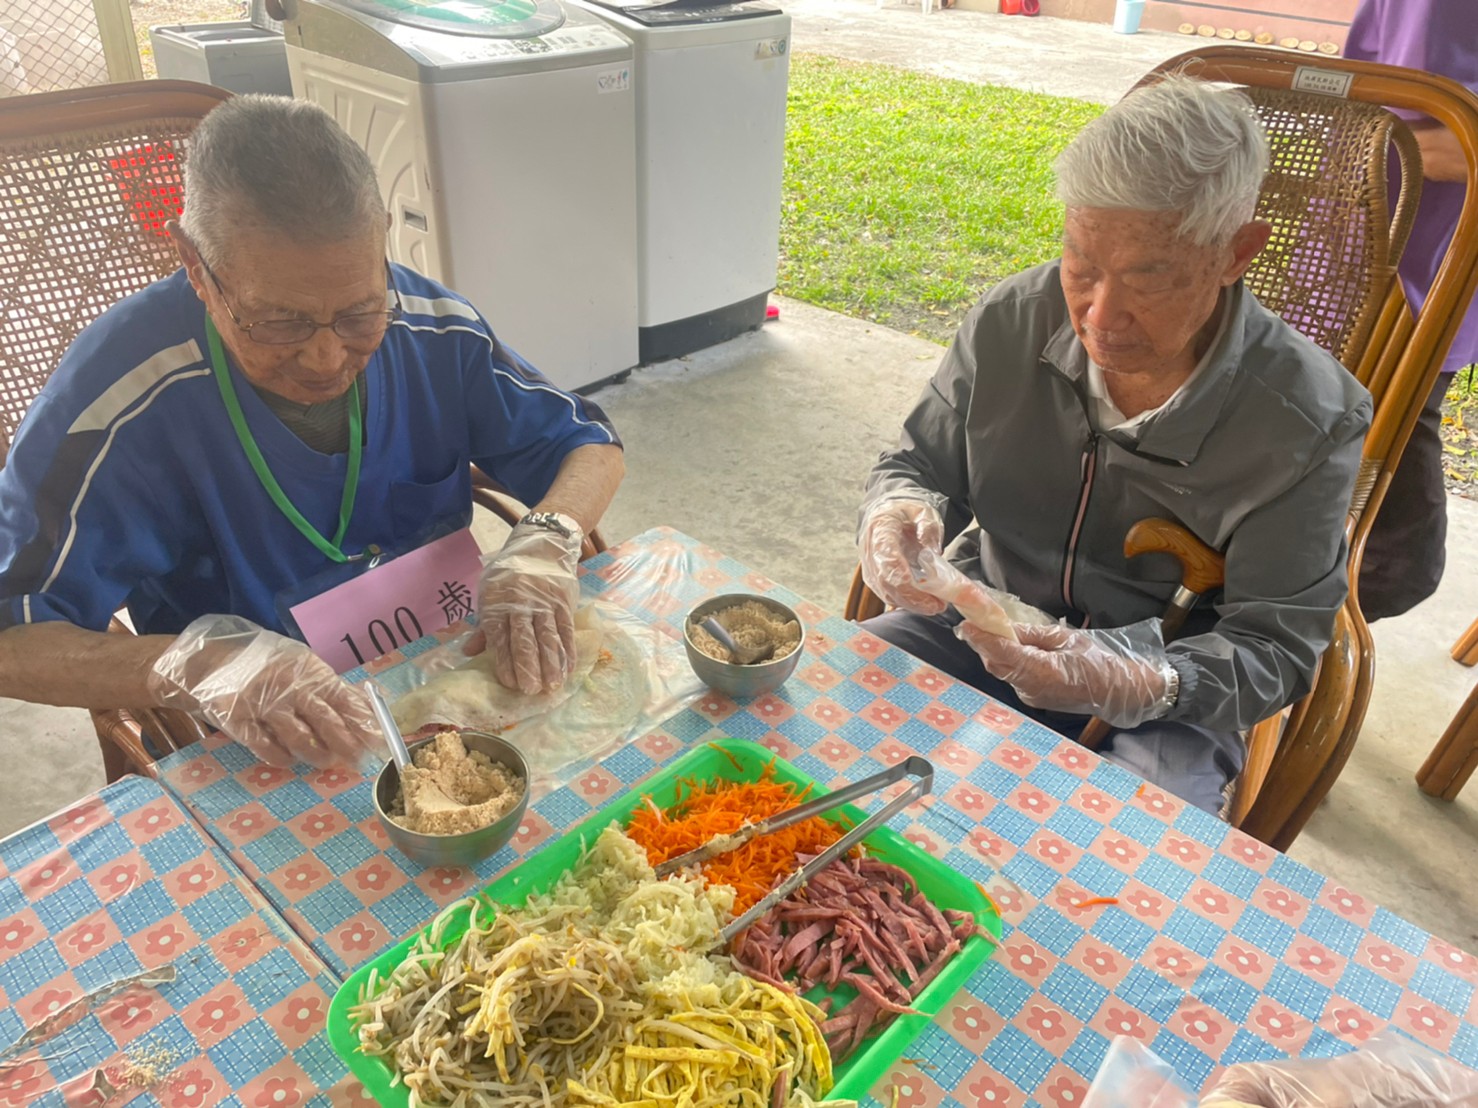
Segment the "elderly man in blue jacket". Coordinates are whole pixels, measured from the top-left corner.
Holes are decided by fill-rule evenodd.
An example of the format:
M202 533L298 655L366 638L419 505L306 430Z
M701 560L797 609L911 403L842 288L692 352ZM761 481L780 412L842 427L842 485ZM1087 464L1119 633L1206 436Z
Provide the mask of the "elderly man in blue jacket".
M197 713L271 763L352 764L377 741L363 696L285 630L293 604L353 579L382 558L403 554L471 519L471 463L535 507L482 570L474 599L494 671L503 683L533 694L560 683L573 668L575 570L581 539L603 514L624 471L619 441L599 407L561 391L499 341L479 312L454 292L385 260L387 218L370 159L321 108L275 97L238 97L211 111L189 140L183 220L170 228L184 268L113 307L79 335L21 425L0 478L0 696L94 708L172 706ZM104 633L118 609L129 611L137 637Z

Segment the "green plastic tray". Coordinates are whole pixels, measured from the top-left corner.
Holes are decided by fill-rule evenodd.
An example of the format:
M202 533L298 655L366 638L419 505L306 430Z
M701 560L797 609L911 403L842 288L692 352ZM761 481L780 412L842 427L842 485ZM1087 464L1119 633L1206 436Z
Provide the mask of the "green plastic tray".
M745 740L727 739L698 747L489 884L484 891L495 903L521 906L529 896L544 891L576 864L586 844L614 819L624 826L644 795L663 808L676 802L678 782L683 779L753 781L773 762L776 779L802 787L816 783L765 748ZM971 938L914 1003L919 1015L902 1015L837 1068L831 1099L863 1099L960 987L990 957L995 945L978 936ZM348 1015L372 969L386 975L400 963L420 934L411 936L358 969L337 991L330 1008L326 1026L330 1043L373 1098L388 1108L404 1108L409 1100L405 1087L392 1085L392 1069L382 1060L359 1053ZM994 906L978 886L885 827L865 838L869 853L909 871L923 893L939 907L967 911L999 942L1002 924ZM444 944L452 945L466 930L466 912L448 921ZM836 812L851 821L860 821L866 814L848 804Z

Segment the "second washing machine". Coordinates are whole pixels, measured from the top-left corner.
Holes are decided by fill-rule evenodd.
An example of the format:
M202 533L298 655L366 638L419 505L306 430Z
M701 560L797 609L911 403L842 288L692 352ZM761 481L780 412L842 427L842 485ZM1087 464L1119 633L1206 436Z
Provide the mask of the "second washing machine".
M640 359L644 363L675 357L725 340L764 323L768 296L776 282L791 18L766 0L573 0L604 19L635 44Z

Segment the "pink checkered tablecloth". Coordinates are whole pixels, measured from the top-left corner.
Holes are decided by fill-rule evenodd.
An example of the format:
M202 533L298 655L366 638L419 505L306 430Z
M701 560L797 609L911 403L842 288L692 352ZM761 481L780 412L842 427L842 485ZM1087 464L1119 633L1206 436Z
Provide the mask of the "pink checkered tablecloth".
M897 1088L901 1106L1041 1105L1069 1108L1080 1103L1113 1035L1139 1037L1198 1088L1222 1065L1244 1060L1342 1052L1389 1025L1471 1066L1478 1065L1478 959L1138 779L686 536L664 529L645 533L584 565L585 594L616 603L672 636L692 604L718 592L768 592L794 606L808 625L805 659L781 691L741 704L711 693L601 762L578 767L569 785L536 800L511 846L473 871L417 867L389 849L373 813L367 782L343 773L277 771L219 740L169 758L162 779L250 883L337 978L431 919L439 907L479 886L697 743L725 735L760 741L824 783L855 779L918 752L937 766L935 795L898 825L913 841L985 887L1001 906L1007 927L1003 946L872 1092L885 1105ZM414 664L424 640L384 664ZM1098 896L1117 903L1083 905Z

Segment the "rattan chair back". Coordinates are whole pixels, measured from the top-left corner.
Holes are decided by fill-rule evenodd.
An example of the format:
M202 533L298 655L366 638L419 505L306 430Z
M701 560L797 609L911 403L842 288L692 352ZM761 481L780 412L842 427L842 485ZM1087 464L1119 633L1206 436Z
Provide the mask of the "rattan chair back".
M1263 304L1359 375L1362 361L1414 219L1421 182L1420 156L1408 127L1381 106L1307 92L1256 86L1244 89L1255 106L1270 141L1270 165L1255 214L1273 228L1268 244L1250 266L1244 282ZM1397 156L1398 195L1389 196L1388 157L1393 150Z
M1478 97L1454 81L1421 71L1336 59L1307 60L1281 50L1215 45L1170 59L1145 78L1148 83L1174 71L1247 88L1269 128L1274 157L1259 212L1284 212L1280 249L1250 283L1267 305L1335 354L1370 390L1375 410L1349 512L1351 596L1341 612L1310 694L1293 706L1285 727L1277 716L1256 725L1230 818L1245 830L1280 849L1287 849L1332 787L1357 741L1374 683L1374 643L1354 590L1370 525L1478 285ZM1419 200L1420 157L1407 129L1389 109L1421 113L1451 130L1468 159L1467 196L1436 278L1415 318L1399 282L1392 279ZM1385 159L1396 150L1402 183L1395 197L1381 195L1389 178ZM1362 305L1355 304L1361 284L1354 269L1361 257L1371 270ZM1271 197L1286 189L1291 198L1267 208ZM1340 226L1332 217L1340 209L1349 226ZM1328 184L1299 184L1312 176ZM1279 120L1285 104L1294 118ZM1328 287L1298 292L1302 284Z
M0 465L18 424L80 330L113 304L173 271L178 263L163 224L178 212L183 194L184 141L205 113L230 95L221 89L183 81L149 81L0 99L0 328Z

